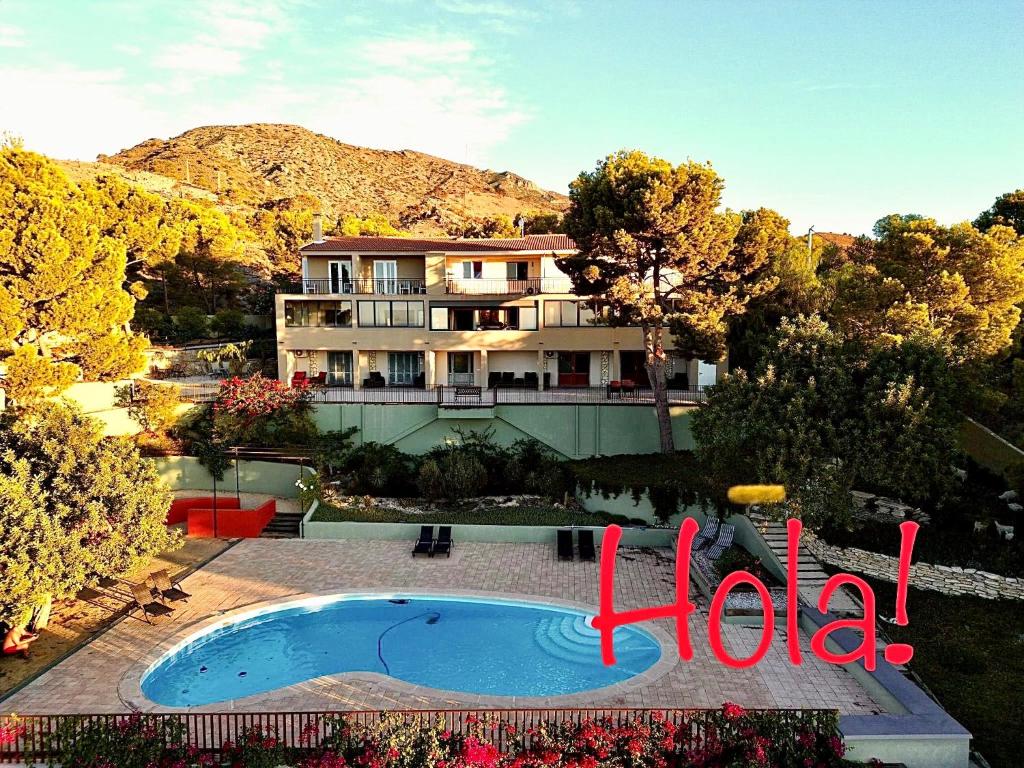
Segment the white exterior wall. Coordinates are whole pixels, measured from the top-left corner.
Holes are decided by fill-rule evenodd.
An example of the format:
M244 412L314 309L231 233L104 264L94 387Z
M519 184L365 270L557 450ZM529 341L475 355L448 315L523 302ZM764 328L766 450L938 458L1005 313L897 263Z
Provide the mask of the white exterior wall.
M537 367L538 357L536 351L522 351L508 352L491 350L488 354L488 367L490 372L513 372L516 377L522 377L524 373L529 372L539 373Z

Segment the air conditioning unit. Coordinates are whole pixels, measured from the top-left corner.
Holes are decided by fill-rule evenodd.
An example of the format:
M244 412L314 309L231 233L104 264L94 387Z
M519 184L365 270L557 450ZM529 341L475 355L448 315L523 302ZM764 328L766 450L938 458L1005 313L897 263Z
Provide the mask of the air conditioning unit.
M534 295L537 291L537 289L533 286L528 286L526 289L525 293L530 296Z
M550 350L546 350L543 355L547 358L551 358L555 357L555 352Z
M303 350L295 350L293 355L297 358L301 358L305 356L305 351Z

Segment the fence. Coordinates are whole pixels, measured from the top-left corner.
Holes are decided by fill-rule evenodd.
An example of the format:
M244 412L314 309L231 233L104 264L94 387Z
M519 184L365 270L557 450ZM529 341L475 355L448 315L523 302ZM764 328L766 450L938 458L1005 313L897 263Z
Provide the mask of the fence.
M169 713L136 715L151 725L154 738L170 736L174 727L182 729L181 743L219 759L225 742L237 742L245 730L259 728L268 731L287 749L315 749L330 735L333 722L342 716L349 725L368 726L377 722L386 713L370 711L351 712L223 713ZM681 730L678 745L688 749L700 744L709 725L713 723L721 730L721 711L701 709L510 709L506 710L404 710L386 714L402 718L410 727L431 724L443 717L446 728L456 734L466 734L481 718L498 719L504 724L513 726L517 734L525 734L542 724L608 719L615 728L635 720L647 724L656 712ZM0 763L43 761L57 756L61 738L72 737L91 726L104 725L115 729L129 714L88 714L84 715L50 715L0 716L0 733L12 733L13 739L0 739ZM794 738L799 731L835 730L838 714L835 710L747 710L778 717L778 725ZM500 751L507 752L516 745L504 727L493 730L491 741Z
M630 405L653 406L655 401L651 388L639 387L631 391L613 390L609 386L589 387L555 388L540 390L525 387L501 386L489 388L466 385L441 385L428 389L395 386L355 389L348 387L311 387L309 391L310 402L316 403L391 404L433 404L449 407L491 407L497 405ZM192 402L213 402L221 386L218 382L179 383L181 397ZM686 388L670 388L667 393L669 405L694 405L706 402L706 386L691 386Z
M323 278L307 278L286 286L283 292L326 295L331 294L368 294L387 295L426 294L426 284L424 278L399 278L355 278L345 279Z

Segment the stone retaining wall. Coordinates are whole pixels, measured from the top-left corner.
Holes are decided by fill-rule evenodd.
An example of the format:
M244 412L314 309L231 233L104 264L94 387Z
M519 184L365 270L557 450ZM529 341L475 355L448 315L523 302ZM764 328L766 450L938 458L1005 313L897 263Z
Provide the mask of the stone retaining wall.
M935 591L949 595L971 595L991 599L1024 600L1024 579L1007 577L974 569L923 563L911 564L910 575L910 584L915 587ZM810 552L821 561L845 570L861 573L895 583L898 566L898 557L875 553L856 548L842 548L828 544L805 530L802 540Z

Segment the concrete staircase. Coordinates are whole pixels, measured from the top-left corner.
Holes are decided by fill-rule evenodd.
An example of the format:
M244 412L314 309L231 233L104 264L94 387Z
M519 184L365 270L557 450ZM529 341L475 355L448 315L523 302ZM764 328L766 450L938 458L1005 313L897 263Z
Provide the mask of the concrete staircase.
M801 544L798 550L797 569L799 595L802 601L816 608L823 588L828 578L817 559ZM789 567L787 547L787 535L785 523L772 521L756 513L752 513L749 518L785 569ZM829 611L843 618L863 618L863 606L849 594L844 587L834 592L829 604Z
M299 535L301 522L303 515L301 512L286 512L278 511L274 518L268 523L261 533L261 538L297 538Z

